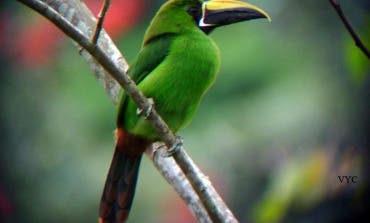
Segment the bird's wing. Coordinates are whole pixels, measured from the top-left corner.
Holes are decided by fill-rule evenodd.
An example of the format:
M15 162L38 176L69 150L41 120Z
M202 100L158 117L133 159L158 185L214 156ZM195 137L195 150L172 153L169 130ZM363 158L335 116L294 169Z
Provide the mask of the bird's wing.
M127 74L134 80L137 85L151 73L165 58L168 54L170 50L171 43L174 36L174 34L165 34L155 38L150 41L142 48L137 57L135 62L131 66ZM127 101L128 95L124 93L122 97L119 111L117 119L117 127L122 126L124 115L126 108L128 100Z
M129 76L138 84L152 71L162 62L167 55L170 49L170 47L174 34L166 34L157 37L146 44L139 53L135 62L133 63L128 72Z

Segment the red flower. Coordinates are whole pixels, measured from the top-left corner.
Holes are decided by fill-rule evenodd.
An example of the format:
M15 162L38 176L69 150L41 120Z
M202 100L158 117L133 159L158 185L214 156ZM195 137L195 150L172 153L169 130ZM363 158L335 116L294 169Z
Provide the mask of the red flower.
M116 37L124 32L138 21L143 11L144 7L144 0L112 0L111 5L107 14L104 26L105 29L112 38ZM102 6L103 1L89 0L86 3L90 9L91 9L95 16L97 16Z
M62 32L50 22L41 16L36 18L28 24L19 30L14 30L14 27L7 25L9 21L15 19L4 14L0 16L1 21L0 26L1 30L5 30L0 39L0 46L6 48L5 52L18 62L28 67L42 66L48 63L56 54L58 46L60 46L64 36ZM104 27L113 39L126 31L139 20L139 19L144 7L144 0L112 0L110 7L105 20ZM86 3L96 16L99 12L102 5L103 1L91 0L87 0ZM3 16L7 18L7 20L2 20ZM9 23L16 23L11 21Z

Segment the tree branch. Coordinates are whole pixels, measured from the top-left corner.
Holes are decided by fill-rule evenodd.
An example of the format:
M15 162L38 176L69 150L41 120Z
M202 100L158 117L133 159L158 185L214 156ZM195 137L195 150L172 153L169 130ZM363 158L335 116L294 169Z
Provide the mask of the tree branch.
M366 55L369 60L370 58L370 53L369 51L363 43L348 21L344 14L340 4L337 0L329 0L330 3L335 10L336 11L345 27L350 34L354 41L357 47Z
M146 153L150 158L154 164L157 169L166 180L175 190L179 195L185 202L192 213L199 222L204 223L210 223L212 222L208 214L198 196L194 191L191 185L182 171L179 167L175 162L173 158L166 157L167 152L164 147L160 147L161 143L155 143L147 149Z
M173 157L185 174L189 180L192 186L200 198L207 211L213 222L234 223L238 222L234 215L224 202L212 185L208 177L203 174L193 161L184 150L179 150Z
M136 104L138 108L144 111L151 111L148 115L147 120L151 123L169 149L176 143L176 138L167 125L158 114L155 109L151 109L151 103L138 89L136 85L126 73L128 67L127 63L109 37L102 29L96 44L90 41L95 25L95 20L90 11L79 0L18 0L47 18L63 31L67 35L74 40L93 57L99 67L103 67L126 91ZM182 149L172 155L198 195L213 222L238 222L217 193L209 181ZM161 163L163 159L154 159L156 166Z

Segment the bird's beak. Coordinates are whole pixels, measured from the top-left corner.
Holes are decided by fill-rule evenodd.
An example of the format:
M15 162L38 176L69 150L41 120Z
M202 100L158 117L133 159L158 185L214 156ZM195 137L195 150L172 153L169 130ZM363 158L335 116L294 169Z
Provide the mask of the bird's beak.
M267 18L270 22L271 20L269 15L261 9L251 4L245 2L234 0L210 0L203 2L202 8L202 16L199 22L199 27L216 27L226 25L243 21L261 18Z

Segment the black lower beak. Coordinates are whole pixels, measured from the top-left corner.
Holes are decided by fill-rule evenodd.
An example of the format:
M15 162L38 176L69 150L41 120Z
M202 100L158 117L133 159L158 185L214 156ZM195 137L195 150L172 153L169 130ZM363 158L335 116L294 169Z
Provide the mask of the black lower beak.
M199 22L199 27L207 33L217 27L221 26L254 19L262 18L266 18L269 20L271 20L268 14L261 9L251 4L244 2L236 0L210 0L203 3L202 8L202 16Z
M204 23L209 24L213 24L216 26L221 26L249 20L261 18L267 18L265 14L263 14L260 12L252 9L244 8L232 8L234 9L220 10L214 10L206 11L206 15L204 18Z

